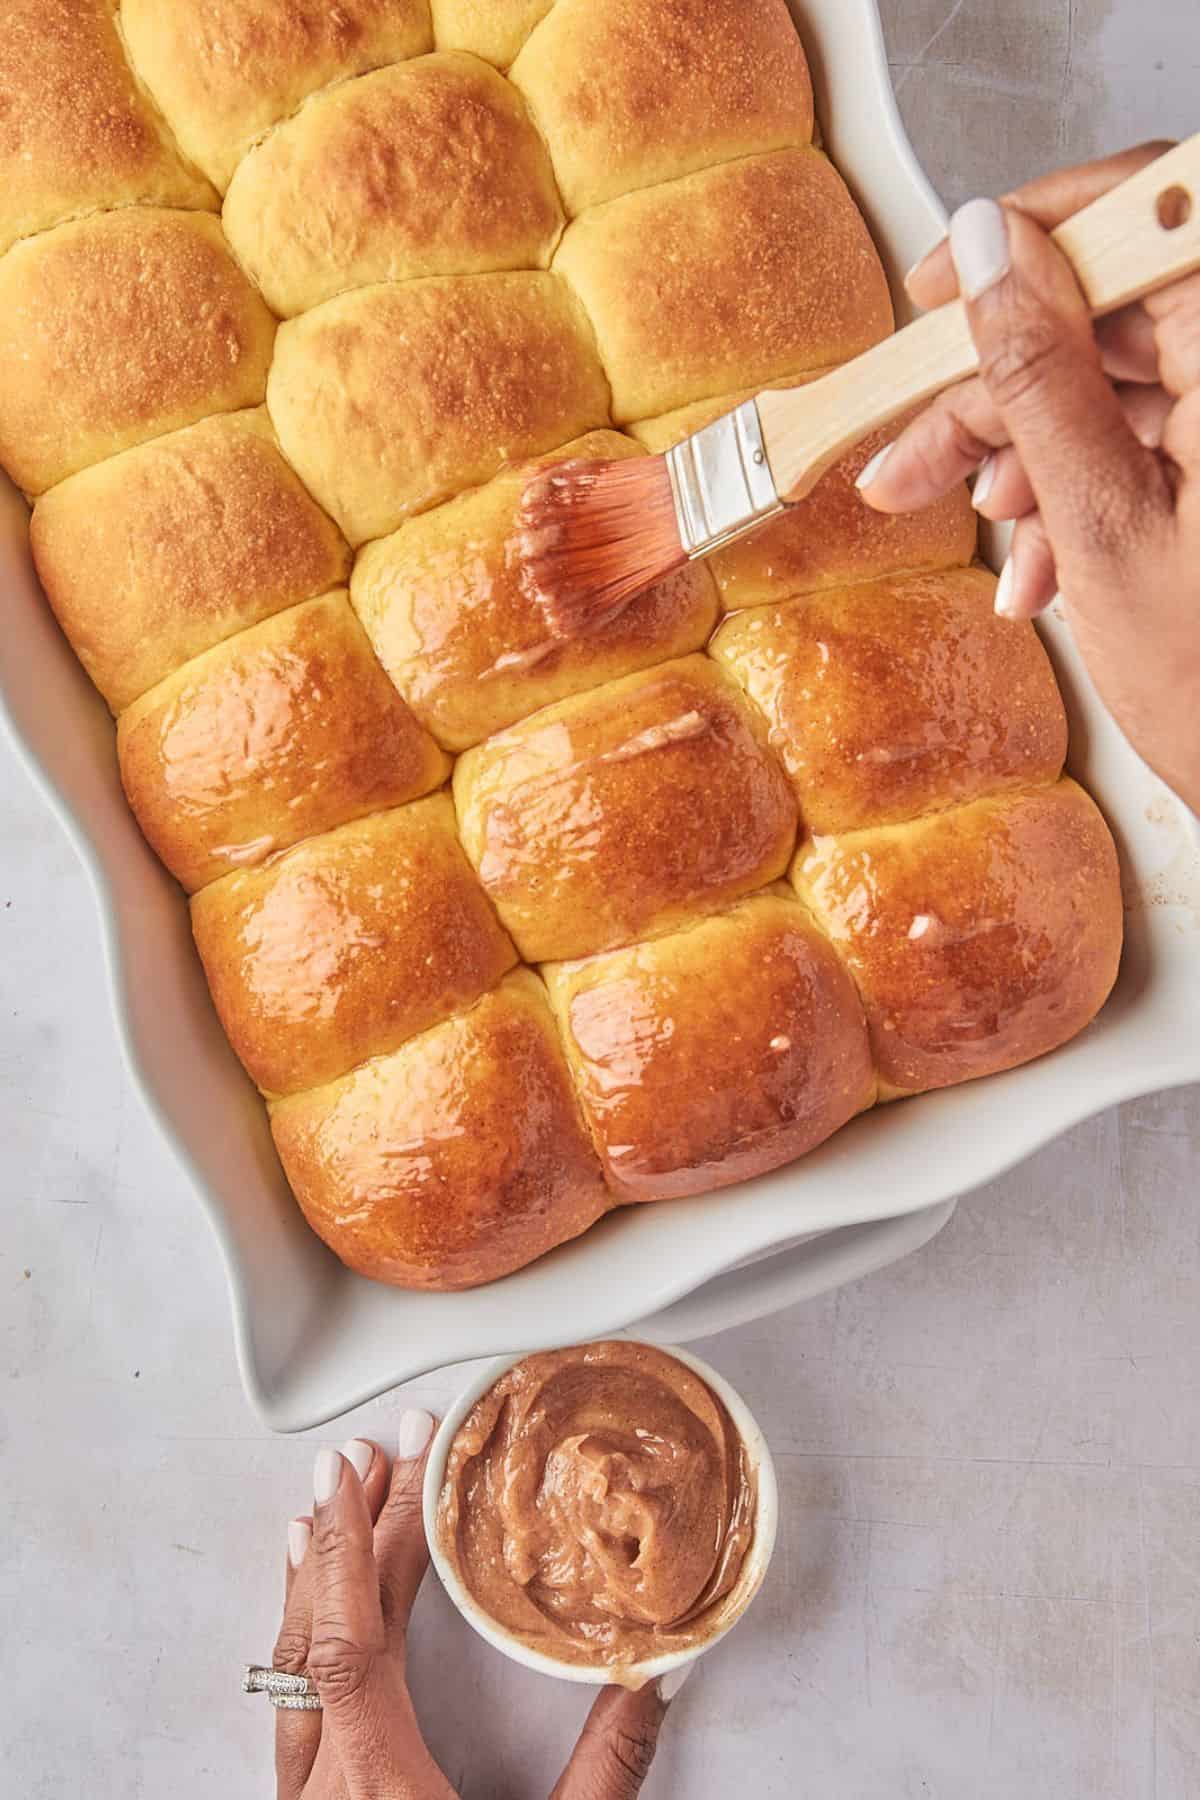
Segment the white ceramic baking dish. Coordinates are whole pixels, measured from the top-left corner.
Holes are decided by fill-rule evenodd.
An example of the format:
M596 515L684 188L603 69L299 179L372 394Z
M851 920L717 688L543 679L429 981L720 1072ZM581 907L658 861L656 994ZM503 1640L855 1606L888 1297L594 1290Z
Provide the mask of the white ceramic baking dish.
M66 828L91 875L100 911L117 1021L133 1078L178 1156L218 1235L229 1274L239 1358L250 1398L272 1427L295 1430L323 1421L413 1375L456 1361L607 1335L636 1324L640 1336L679 1342L762 1314L878 1267L927 1240L948 1218L955 1196L990 1179L1084 1117L1125 1098L1200 1079L1200 852L1182 810L1141 765L1097 706L1060 620L1045 627L1073 717L1072 767L1099 798L1120 841L1129 901L1127 950L1117 991L1097 1024L1053 1057L1011 1074L872 1113L796 1167L716 1196L624 1211L533 1267L487 1288L457 1295L405 1294L350 1276L307 1228L290 1196L272 1149L262 1105L229 1050L207 997L182 895L144 844L120 793L111 721L55 625L32 576L23 502L6 486L0 494L0 696L16 747ZM867 214L898 291L901 274L938 236L943 217L906 141L891 92L875 0L795 0L795 11L814 65L827 144Z

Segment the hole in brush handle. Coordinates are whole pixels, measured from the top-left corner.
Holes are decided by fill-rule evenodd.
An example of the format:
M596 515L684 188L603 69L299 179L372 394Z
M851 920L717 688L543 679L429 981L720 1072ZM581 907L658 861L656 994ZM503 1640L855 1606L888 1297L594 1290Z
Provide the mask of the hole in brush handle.
M1167 232L1178 230L1188 223L1192 216L1194 204L1192 194L1180 184L1173 184L1159 194L1156 203L1156 213L1160 226Z

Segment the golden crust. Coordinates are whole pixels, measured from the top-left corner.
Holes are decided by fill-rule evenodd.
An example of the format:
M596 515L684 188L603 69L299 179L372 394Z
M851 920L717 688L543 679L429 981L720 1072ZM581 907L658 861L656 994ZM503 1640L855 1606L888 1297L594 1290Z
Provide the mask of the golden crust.
M995 577L980 568L903 576L831 591L739 614L725 622L711 646L714 655L759 706L771 728L771 743L794 781L805 823L813 833L846 832L938 811L1004 788L1053 781L1061 772L1067 749L1067 720L1049 660L1033 625L1004 621L994 614Z
M850 976L794 898L773 893L754 897L681 933L545 972L573 1072L610 1185L621 1200L650 1201L703 1193L767 1172L811 1151L874 1100L875 1084L863 1011Z
M558 0L513 64L511 79L529 101L545 135L568 212L573 215L605 200L751 154L810 143L813 130L813 95L806 57L784 0L607 0Z
M219 412L257 405L263 400L276 322L229 253L218 221L209 214L133 207L60 226L13 248L0 262L0 461L18 485L34 495L101 459Z
M438 48L472 52L500 69L508 69L529 35L554 4L554 0L430 0Z
M306 96L329 83L428 51L433 47L427 0L267 0L122 0L121 23L133 66L162 109L184 151L224 191L240 158L258 137L297 108Z
M580 638L549 637L541 612L526 591L515 546L516 513L528 469L501 474L491 483L404 524L396 534L360 552L351 585L352 601L385 669L427 728L448 750L464 750L542 707L634 671L702 648L715 621L717 600L705 566L692 563L645 594L616 617ZM638 448L615 432L597 431L540 461L637 456Z
M7 0L0 37L0 253L17 240L96 209L138 202L161 206L215 208L218 199L206 180L184 164L130 72L113 19L115 0Z
M796 807L784 773L766 746L760 723L732 683L704 656L691 656L551 707L461 756L455 768L454 793L465 847L522 954L530 962L580 957L671 928L696 911L712 910L778 877L786 866L795 837Z
M402 808L372 815L310 840L258 869L236 871L204 889L192 902L193 929L219 1015L231 1043L259 1087L276 1096L328 1083L371 1057L384 1054L471 1004L513 966L517 957L463 853L449 796L443 793Z
M186 661L261 619L340 584L349 574L350 554L344 541L279 454L265 409L217 416L112 458L69 479L44 495L35 506L31 529L34 559L48 598L76 653L113 710L118 712Z
M1115 980L1122 942L1123 914L1115 846L1095 803L1070 780L1052 786L989 798L947 813L841 838L819 838L800 853L794 870L794 884L854 976L866 1008L882 1095L888 1097L942 1087L1013 1067L1054 1049L1079 1032L1100 1009Z
M750 157L606 203L577 218L567 229L553 265L577 291L595 328L617 422L649 418L696 401L845 361L888 334L893 324L885 274L866 227L839 175L819 152L803 148Z
M473 1008L332 1085L272 1105L272 1129L285 1170L309 1223L348 1266L369 1277L415 1288L458 1289L492 1281L528 1263L594 1224L610 1202L584 1128L543 987L524 969L510 975Z
M913 514L885 515L866 505L854 483L869 460L895 438L909 420L907 416L871 434L829 472L805 498L749 536L715 553L708 561L725 611L732 612L810 591L910 571L959 567L972 561L977 545L977 520L965 482L932 506ZM744 391L629 426L630 434L654 454L666 450L752 396Z
M118 748L125 790L147 840L189 892L237 868L254 865L302 840L379 809L397 806L440 785L448 763L385 677L342 591L279 613L202 655L153 688L124 713L119 723Z
M392 532L403 520L495 475L505 462L538 455L607 421L607 388L585 318L563 282L549 273L502 273L375 286L342 296L281 327L268 389L268 405L283 448L311 490L355 544Z
M348 289L376 282L547 266L562 225L562 213L546 151L518 95L500 75L474 57L443 53L368 74L317 97L243 159L226 195L222 218L233 248L277 313L292 317Z

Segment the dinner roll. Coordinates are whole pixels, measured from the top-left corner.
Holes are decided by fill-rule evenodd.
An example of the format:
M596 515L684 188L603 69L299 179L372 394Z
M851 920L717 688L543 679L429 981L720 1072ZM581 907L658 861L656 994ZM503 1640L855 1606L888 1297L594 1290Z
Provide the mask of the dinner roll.
M528 594L516 545L517 506L529 472L526 465L405 524L392 536L368 547L359 555L351 586L352 601L383 665L422 722L446 749L463 750L546 705L638 669L703 648L718 610L711 578L702 563L689 564L602 625L579 637L550 636L541 610ZM627 458L639 454L637 446L618 434L600 430L541 460Z
M612 415L619 423L647 418L699 400L845 361L888 334L893 324L890 297L880 259L845 185L827 158L809 148L749 157L606 203L571 222L553 263L581 298L593 324L612 391Z
M308 1221L344 1262L364 1275L414 1288L456 1289L498 1279L590 1227L610 1204L599 1166L584 1127L543 987L533 974L521 969L470 1009L331 1085L273 1103L272 1129L285 1170Z
M1112 837L1092 800L1070 780L1056 785L983 799L949 812L839 838L818 838L800 853L793 876L797 890L848 966L865 1004L882 1098L941 1087L1016 1066L1059 1046L1083 1028L1101 1007L1116 978L1123 924L1119 871Z
M354 544L391 532L407 517L493 477L505 462L539 454L607 421L607 388L586 319L564 283L550 273L499 273L367 287L333 300L280 328L267 401L283 448L309 487Z
M263 399L275 328L271 314L229 253L218 221L211 214L133 207L65 224L13 247L0 261L0 462L18 485L35 495L102 458L222 411L257 405Z
M238 870L206 887L192 902L193 928L217 1009L231 1043L257 1084L268 1093L283 1094L328 1083L371 1057L386 1053L472 1003L512 967L517 958L460 846L451 799L444 792L401 808L372 815L305 842L259 868Z
M143 832L164 863L189 891L347 821L419 796L442 783L449 766L380 668L343 591L293 607L214 647L153 688L121 715L118 746L123 784Z
M505 70L514 60L529 34L554 4L554 0L431 0L435 37L439 48L470 51Z
M38 501L32 518L32 543L38 574L59 620L88 672L115 712L119 711L189 659L271 614L328 590L347 579L351 554L336 528L317 507L279 453L265 409L218 415L107 460L53 488Z
M546 971L552 1002L562 1025L567 1053L609 1183L623 1201L650 1201L703 1193L774 1169L814 1148L874 1100L875 1082L863 1012L854 985L834 952L793 897L771 891L668 937Z
M965 482L930 506L914 513L887 515L865 505L855 483L867 462L897 436L909 419L903 418L869 435L800 501L750 534L707 558L726 612L792 597L799 592L868 580L897 572L958 567L971 561L977 544L977 520ZM630 427L631 434L654 454L664 451L736 407L751 394L743 391L716 401L706 401Z
M673 927L694 911L711 910L777 878L786 867L795 838L796 808L787 779L766 745L764 726L733 684L704 656L691 656L557 704L466 752L455 766L454 791L464 845L523 956L531 963L580 957Z
M712 644L713 654L744 687L770 723L772 745L793 778L805 823L815 833L846 832L938 811L1006 787L1053 781L1061 772L1067 749L1067 722L1053 672L1034 626L999 619L994 610L996 579L981 568L898 576L744 612L726 621Z
M121 0L121 23L134 70L161 107L185 153L223 190L245 150L275 123L294 111L306 96L335 81L432 49L428 0L246 0Z
M156 113L131 75L114 23L114 0L7 0L0 29L0 253L17 240L97 208L142 202L163 206L215 207L216 197L208 183L182 161Z
M558 0L515 61L510 77L529 101L545 135L568 212L576 214L597 203L752 153L810 143L813 129L813 95L806 58L785 0L607 0Z
M244 158L229 187L222 216L232 247L278 314L291 317L347 289L375 282L547 266L562 226L562 213L547 154L520 98L502 77L475 57L443 53L364 75L316 97Z

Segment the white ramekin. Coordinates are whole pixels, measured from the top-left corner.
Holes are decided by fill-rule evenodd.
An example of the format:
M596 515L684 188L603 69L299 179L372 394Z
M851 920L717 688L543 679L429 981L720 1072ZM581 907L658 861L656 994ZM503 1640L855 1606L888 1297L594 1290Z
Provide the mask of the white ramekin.
M529 1669L575 1683L606 1685L614 1679L614 1671L607 1665L592 1667L566 1662L531 1648L504 1630L475 1600L444 1553L438 1540L437 1512L449 1451L456 1434L472 1408L504 1373L524 1359L524 1354L501 1358L487 1365L449 1407L440 1425L429 1454L423 1494L423 1515L432 1563L450 1599L469 1625L500 1653ZM655 1344L649 1347L674 1357L704 1380L725 1406L748 1451L757 1481L757 1503L754 1535L737 1585L737 1608L711 1637L699 1644L624 1668L619 1675L623 1685L638 1687L700 1658L740 1620L764 1581L774 1548L778 1521L778 1493L774 1465L765 1438L743 1399L716 1370L681 1348Z

